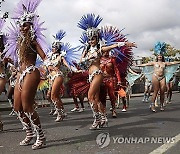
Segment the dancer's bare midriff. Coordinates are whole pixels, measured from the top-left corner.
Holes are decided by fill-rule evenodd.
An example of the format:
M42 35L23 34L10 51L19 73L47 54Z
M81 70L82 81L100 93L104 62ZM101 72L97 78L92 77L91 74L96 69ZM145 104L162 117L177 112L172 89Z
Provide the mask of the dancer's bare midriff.
M157 62L156 64L155 62L154 69L154 75L160 82L164 77L165 64L161 62Z

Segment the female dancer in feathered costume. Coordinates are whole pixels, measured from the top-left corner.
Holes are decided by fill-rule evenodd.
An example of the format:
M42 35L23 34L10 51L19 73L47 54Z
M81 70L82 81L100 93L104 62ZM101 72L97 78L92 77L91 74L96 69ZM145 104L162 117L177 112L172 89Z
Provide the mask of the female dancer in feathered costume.
M40 75L39 71L35 66L36 60L38 55L44 60L47 58L43 50L46 50L46 45L42 31L45 29L41 27L43 23L39 23L39 16L36 15L36 9L42 0L21 0L18 4L13 17L17 24L16 26L12 24L12 28L9 28L9 34L8 45L6 49L6 57L11 57L15 64L18 60L19 66L19 72L18 74L14 92L14 108L17 113L20 120L26 130L26 135L25 139L20 142L21 146L29 145L33 137L33 129L36 134L36 140L32 147L33 150L41 148L45 143L46 139L42 130L38 113L34 109L34 105L35 101L34 100L37 88L40 81Z
M164 57L165 52L166 54L166 43L164 42L156 42L154 50L157 60L156 62L150 62L145 64L139 65L136 66L144 67L143 70L144 73L147 78L152 81L153 86L154 90L152 98L152 102L150 108L153 112L156 112L155 104L155 100L159 91L160 91L160 110L163 111L164 111L163 105L164 101L165 90L166 86L166 82L168 83L172 76L179 66L174 64L179 64L180 62L165 62Z
M51 99L52 101L55 106L55 111L57 114L57 119L54 121L58 122L62 121L64 118L65 117L63 104L60 98L59 97L60 88L63 86L63 74L60 70L60 66L63 64L68 68L71 70L71 66L74 65L73 62L76 59L78 59L78 54L75 50L75 48L71 48L69 43L62 43L61 40L65 35L65 31L61 30L57 32L57 34L53 37L55 38L55 42L53 42L52 47L52 53L50 58L49 59L50 63L48 63L49 69L49 76L48 74L50 81L49 93L51 97Z
M112 107L112 116L115 117L116 117L115 103L116 99L115 91L118 90L119 90L121 83L121 73L124 74L127 72L128 68L132 62L132 54L131 49L133 48L126 46L122 46L122 47L114 49L111 50L110 54L106 52L102 55L100 63L101 69L103 72L104 80L103 78L103 83L105 87L105 89L101 91L103 92L100 97L102 102L106 102L106 92L108 92L108 96L109 95ZM100 36L101 36L103 41L108 45L112 44L114 42L122 42L127 41L126 37L122 33L121 34L122 30L121 31L114 27L110 26L106 26L102 28L101 27Z
M81 62L83 64L88 68L89 73L89 77L90 87L88 93L88 98L93 110L94 114L94 121L90 129L96 129L103 126L108 123L107 122L106 114L103 108L103 106L99 98L100 86L102 82L103 78L102 72L100 69L100 58L102 57L102 53L107 52L108 52L112 49L118 48L119 47L124 44L128 45L132 45L133 44L128 42L124 43L125 42L121 43L113 42L109 45L101 46L100 41L99 30L97 27L102 20L103 19L99 16L96 17L94 14L87 14L82 17L79 22L77 26L84 30L85 30L88 40L88 45L85 49L82 55Z

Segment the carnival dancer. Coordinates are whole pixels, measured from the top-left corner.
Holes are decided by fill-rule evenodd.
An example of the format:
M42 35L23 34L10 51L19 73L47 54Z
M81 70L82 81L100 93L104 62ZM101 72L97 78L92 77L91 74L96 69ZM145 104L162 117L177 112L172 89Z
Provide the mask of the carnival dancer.
M59 30L55 36L54 35L55 41L52 45L52 54L49 60L50 60L50 63L48 65L49 69L49 73L50 85L49 91L51 98L51 100L55 106L55 115L57 112L57 117L55 121L58 122L62 121L65 117L64 109L63 104L59 96L60 88L62 87L63 83L63 74L61 70L60 72L60 67L63 63L67 68L71 69L71 64L72 59L68 56L73 56L74 49L69 47L71 46L67 43L62 43L61 40L65 35L65 33L63 30Z
M143 102L149 103L148 102L151 92L152 88L152 81L149 81L148 78L146 78L145 76L144 74L141 78L145 77L144 78L145 78L145 86L144 97L142 101Z
M103 75L104 77L103 82L105 86L105 89L103 89L103 93L107 90L112 104L112 113L113 117L116 117L115 104L116 99L115 92L117 91L121 96L124 105L123 106L123 112L126 108L126 95L122 95L123 93L127 93L124 91L127 89L125 85L126 85L126 82L124 78L121 82L121 76L126 77L128 71L130 66L132 63L132 47L136 47L135 43L130 44L129 46L125 45L120 47L118 52L113 49L108 54L107 52L103 53L103 57L101 58L101 62L100 67L101 65L101 70L103 70ZM103 38L104 41L109 44L113 42L114 41L118 42L122 42L127 41L126 35L122 34L122 30L118 30L116 27L110 26L105 26L103 27L102 27L100 33ZM105 99L101 99L101 102L105 102L106 95L107 94L101 94L102 92L101 93L100 91L101 96L100 97ZM104 97L102 95L105 95Z
M164 42L157 42L155 45L154 51L157 59L156 62L151 62L144 64L138 65L136 66L144 67L143 70L144 73L147 78L152 81L153 88L154 90L152 98L152 102L150 106L150 109L154 112L156 112L155 104L155 100L157 97L159 90L160 92L160 110L163 111L164 111L164 106L163 108L165 94L166 82L168 83L170 79L179 66L179 62L165 62L164 54L166 53L166 43ZM176 64L178 65L175 65Z
M175 73L173 76L169 81L169 82L166 83L167 92L166 97L167 97L166 100L166 104L171 104L172 94L173 85L175 84L175 79L176 81Z
M104 91L106 91L107 92L111 102L112 110L111 108L112 113L112 117L115 118L117 117L116 110L116 104L115 106L116 101L116 97L115 92L117 88L116 84L117 85L120 85L121 81L119 69L118 70L117 65L115 57L110 57L108 52L105 52L101 58L100 62L100 66L103 73L103 83L105 87ZM100 101L104 104L106 104L102 102L103 101ZM104 95L106 96L106 94L102 94ZM106 102L106 97L105 99Z
M8 45L5 51L6 52L5 56L11 58L15 63L18 61L19 68L19 72L17 76L17 80L14 91L14 109L17 113L18 116L26 131L26 135L25 139L20 142L20 145L23 146L29 145L32 140L34 135L33 130L35 131L36 139L35 143L31 146L33 150L39 149L45 146L46 139L43 131L41 127L40 120L38 114L36 110L34 110L34 106L35 100L34 100L37 88L40 81L40 75L39 70L35 67L37 56L38 54L44 61L46 58L45 52L48 49L43 36L42 32L45 28L42 28L43 22L38 21L40 20L38 15L36 15L36 10L41 1L42 0L21 0L17 5L14 13L13 18L16 22L16 24L10 24L13 26L8 29L9 33L9 37L7 41Z
M82 17L79 22L77 26L84 30L85 30L85 34L88 39L88 44L85 49L82 55L81 61L81 65L84 64L88 70L89 72L89 77L90 87L88 93L88 99L91 105L94 115L94 121L90 129L96 129L103 126L107 125L107 119L105 111L104 111L102 103L101 103L99 98L100 86L103 80L103 77L102 72L100 69L100 58L102 57L102 53L107 52L108 52L113 49L120 47L123 45L132 45L133 43L126 42L120 43L114 42L110 44L112 45L107 45L101 46L100 42L100 38L99 31L97 27L102 20L103 19L99 16L96 17L94 14L87 14Z

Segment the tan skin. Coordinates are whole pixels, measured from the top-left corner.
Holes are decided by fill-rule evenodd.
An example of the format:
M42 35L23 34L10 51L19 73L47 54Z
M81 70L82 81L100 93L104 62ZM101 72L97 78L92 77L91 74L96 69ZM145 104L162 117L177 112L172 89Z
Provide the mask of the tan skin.
M162 59L163 58L162 55L158 55L157 58L157 62L150 62L146 64L138 65L136 66L154 66L154 73L152 77L152 83L154 90L152 98L152 102L154 103L156 99L158 93L160 90L160 98L161 108L162 108L164 101L164 95L166 87L166 81L164 77L163 79L159 81L157 78L158 77L163 77L165 73L165 67L168 66L175 64L177 64L180 62L163 62ZM155 110L155 108L156 107L152 106L152 110ZM155 74L157 75L154 75Z
M22 90L20 92L18 82L20 75L18 72L17 81L15 86L14 95L14 107L15 111L22 111L32 113L34 112L34 106L33 106L35 102L34 100L37 88L40 81L40 74L37 68L36 70L31 72L30 75L28 72L26 75L23 82L22 86ZM21 66L20 71L21 72L25 70L26 66L35 65L36 59L34 56L29 55L27 60L25 64L24 61ZM35 39L33 42L33 44L37 53L44 61L46 57L45 54ZM24 35L30 30L30 23L27 23L20 27L21 34Z
M60 87L62 86L63 82L63 78L62 76L58 76L58 78L57 76L52 84L52 87L51 92L49 92L47 93L51 93L51 100L55 101L57 106L57 108L61 109L63 108L63 104L60 98L59 97ZM59 69L61 64L60 62L56 67L50 66L49 69L50 73L55 73L55 74L59 72L61 70ZM65 59L63 58L65 57L58 56L56 60L61 61L62 61L63 64L67 67L69 67ZM55 54L56 50L54 47L52 51L53 51Z
M170 82L166 84L167 90L167 99L169 99L169 102L167 103L171 103L172 93L173 86L173 82Z
M98 112L98 110L102 113L104 112L102 104L100 102L99 98L100 86L102 82L103 78L103 75L101 74L97 74L99 75L95 75L91 83L90 82L90 87L88 93L88 99L92 104L93 102L93 107L95 112ZM92 64L89 68L89 74L93 74L91 73L96 70L100 70L100 58L97 58ZM118 44L114 44L110 46L105 46L101 48L101 52L104 53L104 52L108 52L112 49L118 47ZM95 36L90 40L89 41L90 46L95 47L98 43L97 37ZM133 46L135 47L136 45L134 43L126 42L125 45L133 47ZM82 61L82 57L83 59L85 56L85 52L84 52L80 61ZM89 58L91 55L91 53L89 52L87 52Z

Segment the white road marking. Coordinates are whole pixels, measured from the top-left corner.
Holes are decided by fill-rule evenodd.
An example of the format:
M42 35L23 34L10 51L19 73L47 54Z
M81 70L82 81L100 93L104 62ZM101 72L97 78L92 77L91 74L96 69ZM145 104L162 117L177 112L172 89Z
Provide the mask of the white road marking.
M174 137L174 142L172 143L166 143L154 150L150 153L148 154L158 154L166 152L168 150L174 146L178 143L179 140L180 142L180 134L178 134L178 135Z

